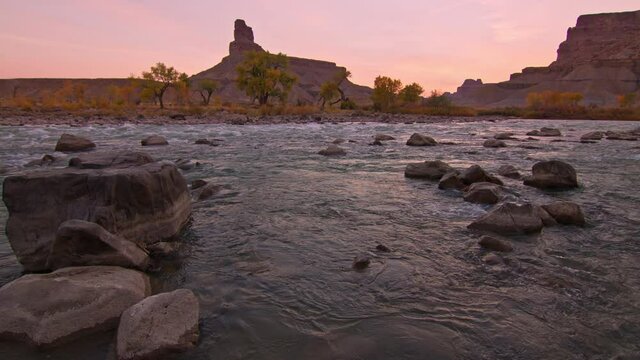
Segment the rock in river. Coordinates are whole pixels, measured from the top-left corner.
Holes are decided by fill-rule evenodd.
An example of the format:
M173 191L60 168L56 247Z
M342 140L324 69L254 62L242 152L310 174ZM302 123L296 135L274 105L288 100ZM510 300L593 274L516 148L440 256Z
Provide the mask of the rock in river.
M67 220L78 219L98 224L107 231L142 246L173 238L188 221L191 211L191 200L185 180L173 164L155 162L137 166L110 167L102 169L84 169L68 168L33 172L28 174L8 177L4 181L3 198L9 214L6 229L6 234L15 254L27 271L46 270L46 262L59 226Z
M125 167L137 165L143 165L154 161L150 155L144 152L135 152L124 151L120 152L95 152L87 153L74 157L69 160L69 166L82 169L101 169L111 167Z
M374 136L374 140L381 141L387 141L394 140L396 139L392 136L384 134L377 134Z
M122 313L121 319L117 333L117 352L119 360L161 359L172 353L188 350L196 345L199 337L199 303L197 298L191 290L181 289L172 292L158 294L147 298L132 306Z
M514 203L505 203L495 207L489 212L472 223L468 227L469 229L493 232L499 234L523 234L539 232L545 226L555 225L555 221L551 217L545 210L538 206L530 204L519 205Z
M521 175L515 167L511 165L503 165L498 168L497 173L502 176L513 179L520 179Z
M94 143L88 139L70 134L62 134L57 143L54 151L67 152L74 152L90 150L96 147L95 143Z
M437 145L437 142L431 137L417 133L413 133L407 142L406 145L411 146L433 146Z
M489 139L485 141L484 140L483 147L492 148L498 148L507 147L507 145L504 141L495 139Z
M322 150L317 153L324 156L341 156L346 155L346 151L338 146L334 144L330 144L327 148Z
M460 178L460 173L454 170L445 174L440 180L438 184L438 188L443 190L450 189L463 190L466 186Z
M141 141L141 145L144 146L161 146L168 145L168 141L162 136L156 135L152 135L142 140Z
M575 169L570 165L564 162L555 160L551 161L537 162L532 168L532 176L525 178L524 185L535 187L542 189L569 189L578 187L577 174Z
M562 135L559 129L553 128L544 127L539 130L534 130L527 133L527 135L531 136L550 137L558 137L562 136Z
M507 242L494 237L488 236L484 236L477 242L481 247L488 250L502 252L509 252L513 251L513 247Z
M74 219L63 222L59 227L48 258L46 268L51 269L56 269L73 266L110 265L146 270L149 260L147 254L134 243L112 234L97 224L80 220Z
M565 201L558 201L547 205L543 205L542 208L546 210L557 222L561 224L582 226L585 225L585 218L580 206L574 203Z
M437 160L435 161L426 161L422 163L416 163L408 164L405 169L405 177L412 178L417 178L433 180L439 180L447 173L454 169L444 162Z
M464 195L464 201L475 203L484 204L495 204L499 202L502 197L502 191L501 186L493 183L485 182L481 182L477 183L473 183L466 191Z
M500 185L503 185L503 182L499 179L485 171L483 168L478 165L472 165L461 173L459 176L461 181L466 185L470 185L477 182L489 182Z
M35 274L25 275L3 286L0 291L0 339L22 341L38 346L53 346L91 333L116 329L121 313L150 294L149 278L141 272L112 266L89 266L64 268L48 274Z

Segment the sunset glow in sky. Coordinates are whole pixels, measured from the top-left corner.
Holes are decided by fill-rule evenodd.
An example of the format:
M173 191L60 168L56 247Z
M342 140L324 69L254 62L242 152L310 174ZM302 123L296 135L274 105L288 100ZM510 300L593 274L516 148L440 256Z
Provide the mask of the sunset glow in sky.
M201 0L166 1L162 0L0 0L0 78L35 77L64 78L126 77L132 73L137 74L159 61L175 66L178 70L193 74L213 66L228 54L228 43L233 39L233 21L241 17L253 28L256 40L265 49L294 56L332 61L351 70L354 82L371 86L379 73L401 79L404 83L417 82L427 89L453 90L467 78L481 78L486 82L501 81L526 66L545 66L555 59L557 46L565 38L567 28L574 25L580 14L639 10L639 0L547 0L528 1L512 0L326 0L322 1L272 0L223 1Z

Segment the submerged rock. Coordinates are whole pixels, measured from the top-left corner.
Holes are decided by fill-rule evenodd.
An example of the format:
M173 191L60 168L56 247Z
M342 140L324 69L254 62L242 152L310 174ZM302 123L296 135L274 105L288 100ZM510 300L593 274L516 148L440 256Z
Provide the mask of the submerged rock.
M59 227L48 258L46 267L53 270L65 267L76 266L109 265L145 270L150 262L146 253L134 243L112 234L97 224L76 219L65 221Z
M208 184L208 182L204 180L200 179L196 179L198 180L193 180L191 183L191 190L195 190L200 188Z
M156 135L152 135L142 140L141 141L141 145L144 146L161 146L168 145L168 141L162 136Z
M541 207L530 204L519 205L514 203L505 203L495 207L490 211L469 225L469 229L493 232L499 234L525 234L538 232L545 226L550 226L556 223L552 217Z
M383 146L384 144L379 140L374 140L373 142L368 145L372 146Z
M125 167L142 165L154 162L153 158L148 154L144 152L135 152L123 151L121 152L95 152L82 154L69 160L69 166L81 169L101 169L111 167Z
M343 143L346 142L345 139L339 138L332 141L332 144L334 144L338 145Z
M488 139L483 143L483 147L492 148L498 148L507 147L507 145L504 141L495 139Z
M392 136L384 134L377 134L374 136L374 140L379 141L387 141L394 140L396 139Z
M513 137L514 133L508 132L502 132L504 133L499 133L495 135L494 134L494 139L499 140L514 140L515 138Z
M191 211L191 200L185 180L173 163L149 163L141 166L111 167L97 170L69 168L34 172L30 174L6 177L3 188L3 199L9 213L6 229L8 239L17 258L28 271L46 270L46 263L59 226L67 220L78 219L98 224L111 233L120 236L141 246L173 238L188 221Z
M583 141L597 140L601 140L604 136L604 133L602 132L597 131L595 132L590 132L585 134L581 136L580 140Z
M376 247L376 250L382 252L391 252L390 248L382 244L378 244Z
M499 265L503 263L503 260L499 255L492 253L485 255L482 260L488 265Z
M324 156L342 156L346 155L346 150L343 149L334 144L330 144L327 148L322 150L317 153Z
M558 137L562 136L562 135L559 129L553 128L544 127L539 130L534 130L527 133L527 135L531 136L550 137Z
M366 268L370 265L371 260L369 256L366 254L359 254L354 258L353 262L352 267L357 270L362 270Z
M411 146L433 146L437 145L437 142L431 137L417 133L414 133L407 142L406 145Z
M585 225L585 218L580 206L574 203L565 201L558 201L547 205L543 205L542 208L546 210L557 222L561 224L582 226Z
M222 189L222 185L212 184L206 184L199 193L198 196L198 200L205 200L219 193Z
M477 242L481 247L488 250L502 252L509 252L513 251L513 247L508 242L489 236L484 236Z
M197 298L191 290L182 289L171 292L158 294L147 298L132 306L122 313L117 333L117 352L119 360L161 359L172 353L184 351L196 346L199 336L199 303Z
M578 187L577 174L574 168L565 162L552 160L554 161L545 161L536 163L532 168L532 176L525 178L524 185L530 186L542 189L569 189Z
M481 182L477 183L473 183L466 191L464 195L464 201L475 203L484 204L495 204L499 202L502 197L502 192L500 186L496 184L487 182Z
M444 162L437 160L435 161L426 161L422 163L416 163L408 164L405 169L405 177L412 178L416 178L434 180L440 180L446 173L450 172L454 169Z
M119 318L123 311L145 298L150 292L149 278L141 272L113 266L88 266L64 268L48 274L35 274L25 275L3 286L0 291L0 339L24 341L36 346L54 346L95 332L112 330L117 327Z
M61 135L55 147L55 151L66 152L76 152L90 150L96 147L95 143L88 139L78 136L66 133Z
M626 132L608 131L606 135L607 140L616 140L633 141L637 141L639 136L635 134L630 132Z

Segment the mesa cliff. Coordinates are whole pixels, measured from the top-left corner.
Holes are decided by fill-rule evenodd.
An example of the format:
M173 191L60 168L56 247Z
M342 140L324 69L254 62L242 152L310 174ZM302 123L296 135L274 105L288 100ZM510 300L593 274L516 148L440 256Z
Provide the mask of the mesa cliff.
M579 17L575 27L569 28L566 40L561 43L557 51L557 60L546 67L527 67L519 73L512 74L509 80L499 83L485 84L479 79L475 80L469 79L464 82L451 97L456 104L469 106L490 107L524 106L529 93L549 90L567 92L578 92L584 95L584 105L615 106L617 96L640 91L640 11L585 15Z
M262 47L254 42L254 36L252 28L246 25L245 20L235 20L234 39L229 46L229 55L223 58L221 62L213 67L197 74L192 77L193 80L212 79L220 83L220 89L217 94L222 100L246 102L250 100L242 91L238 90L235 81L237 76L236 67L244 58L244 53L248 51L265 51ZM332 80L334 76L344 69L331 62L295 57L289 56L289 71L297 76L297 80L290 93L288 101L295 104L311 104L317 102L320 87L324 82ZM345 95L350 99L360 104L370 102L371 88L354 84L347 79L342 85Z

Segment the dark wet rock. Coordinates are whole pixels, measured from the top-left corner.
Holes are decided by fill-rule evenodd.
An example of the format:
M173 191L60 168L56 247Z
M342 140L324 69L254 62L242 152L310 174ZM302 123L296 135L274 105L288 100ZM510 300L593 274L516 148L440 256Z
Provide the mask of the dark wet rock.
M147 254L136 244L113 234L107 231L98 224L75 219L66 221L60 225L47 260L47 268L52 270L74 266L110 265L143 270L147 268L149 261Z
M198 195L198 200L204 200L208 199L217 194L223 189L222 185L210 184L206 184L200 191Z
M428 136L417 133L414 133L407 142L406 145L411 146L433 146L437 145L437 142L432 138Z
M157 135L153 135L141 140L141 145L144 146L161 146L168 145L168 141L162 136Z
M382 252L391 252L390 248L382 244L378 244L376 247L376 250Z
M115 329L123 311L145 298L150 292L149 280L146 275L138 271L112 266L86 266L65 268L51 273L25 275L3 286L0 291L0 340L16 340L26 342L36 346L54 346L93 333Z
M17 258L28 271L46 270L46 261L59 226L67 220L77 219L95 223L101 226L107 231L134 242L141 246L169 239L177 235L189 219L191 212L191 200L185 180L173 164L163 163L151 163L140 166L130 167L111 167L100 170L68 168L34 172L29 174L6 177L3 188L3 199L9 213L6 229L8 239Z
M543 205L542 208L546 210L557 222L561 224L583 226L585 225L585 218L580 206L574 203L565 201L558 201L547 205Z
M170 119L175 120L186 120L186 116L182 114L173 114L169 116Z
M57 143L54 151L67 152L75 152L91 150L96 147L95 143L88 139L70 134L64 133L66 134L62 134Z
M477 182L489 182L500 185L504 185L501 180L485 171L483 168L478 165L473 165L460 173L459 177L462 182L467 185L470 185Z
M492 148L498 148L507 147L507 145L504 141L500 140L493 139L489 139L485 141L484 140L483 147Z
M554 160L552 161L537 162L532 168L532 176L525 178L524 183L525 185L543 189L569 189L578 187L577 174L574 168L570 165L561 161Z
M443 190L452 189L461 190L465 188L466 186L459 176L459 171L452 171L445 174L440 180L438 184L438 188Z
M69 160L69 166L72 167L82 169L100 169L112 167L121 167L138 166L150 163L154 161L150 155L144 152L137 152L124 151L120 152L94 152L82 154Z
M515 138L513 137L514 133L509 132L505 132L503 133L499 133L495 135L494 134L494 139L499 140L514 140Z
M193 180L191 183L191 190L195 190L207 185L208 182L204 180L200 179L196 179L198 180Z
M503 259L498 255L494 253L490 253L485 255L482 260L488 265L498 265L503 264Z
M203 138L201 139L197 139L195 142L196 145L212 145L212 141L211 141L207 139Z
M504 203L495 207L490 211L469 225L469 229L484 231L507 235L512 234L525 234L538 232L545 226L552 226L555 222L545 210L538 206L530 204L519 205L514 203Z
M440 180L443 176L449 172L453 171L454 169L444 162L438 160L434 161L428 161L421 163L416 163L408 164L405 169L405 177L412 178L416 178L432 180Z
M330 144L327 148L322 150L317 153L324 156L342 156L346 155L346 151L342 148L341 148L334 144Z
M596 140L600 140L604 137L604 133L602 132L596 131L594 132L590 132L585 134L581 136L580 140L583 141Z
M377 134L374 136L374 140L381 141L387 141L394 140L396 139L392 136L384 134Z
M385 145L380 141L378 140L374 140L373 142L368 145L373 146L381 146Z
M633 141L637 141L639 136L632 133L626 132L621 132L609 131L607 132L606 133L606 139L609 140L614 140Z
M191 290L182 289L151 296L139 302L123 312L117 332L117 352L119 360L161 359L172 353L185 351L196 346L199 336L199 303L197 298Z
M150 256L154 258L172 258L177 256L179 252L181 247L181 243L176 241L171 242L160 242L146 246Z
M366 268L370 265L371 260L369 256L366 254L359 254L354 258L353 262L352 267L357 270L362 270Z
M493 183L485 182L472 183L465 192L464 197L464 201L475 203L484 204L496 204L501 200L502 196L502 191L500 186Z
M510 165L503 165L498 168L497 173L502 176L513 179L519 179L521 178L521 174L519 172L514 166Z
M345 142L345 139L339 138L332 141L332 144L336 144L337 145L341 144Z
M549 137L557 137L562 136L562 135L559 129L553 128L544 127L539 130L534 130L530 132L526 134L530 136Z
M25 165L25 167L44 166L49 166L55 163L56 159L54 156L47 154L40 159L31 161Z
M484 236L477 242L481 247L488 250L500 252L509 252L513 251L513 247L507 242L497 238L489 236Z

